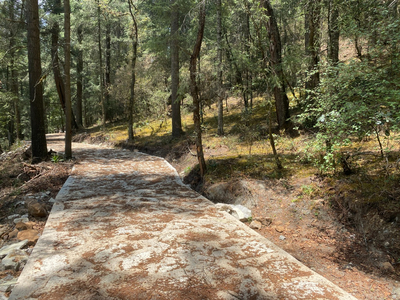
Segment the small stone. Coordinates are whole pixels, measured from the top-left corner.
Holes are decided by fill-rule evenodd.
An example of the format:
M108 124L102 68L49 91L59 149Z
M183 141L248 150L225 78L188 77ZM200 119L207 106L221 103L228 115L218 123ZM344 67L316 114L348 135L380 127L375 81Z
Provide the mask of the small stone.
M261 225L268 226L272 223L272 218L270 217L266 217L265 219L257 220L259 221L263 224Z
M284 227L282 226L276 226L275 230L280 233L284 232Z
M37 230L31 229L27 229L29 230L20 231L17 236L18 240L28 240L28 246L35 245L37 241L39 238L39 233Z
M395 287L393 290L392 294L398 297L400 297L400 285L399 287Z
M29 257L26 253L25 251L19 249L15 249L9 253L5 258L3 258L1 263L5 268L6 269L11 269L15 271L21 270L20 269L21 264L25 265Z
M48 202L53 203L57 202L56 201L54 198L50 198Z
M26 230L28 229L28 225L27 227L26 223L20 222L16 224L15 227L18 231Z
M28 204L28 212L30 216L35 217L41 218L42 217L46 217L47 215L47 211L45 205L41 203L37 202L33 202Z
M16 249L21 249L27 245L28 244L28 240L25 240L18 243L16 243L2 247L0 250L0 257L3 257L7 255L11 252Z
M30 221L25 223L27 227L27 229L33 229L33 227L37 224L34 222Z
M16 207L21 206L19 205L24 206L25 206L25 201L20 201L16 203L15 206Z
M233 205L231 206L232 210L232 215L241 221L244 222L248 221L248 219L252 217L252 215L251 211L247 208L241 205Z
M19 214L15 214L8 216L8 218L9 220L21 217Z
M280 234L279 239L283 241L284 239L285 241L286 237L282 235L281 236Z
M394 268L390 262L384 262L380 264L379 267L382 271L390 273L395 273L395 269Z
M11 239L17 237L19 231L17 230L19 229L15 229L9 233L9 239Z
M251 211L247 208L241 205L236 205L221 203L217 203L215 206L221 211L225 211L241 221L244 222L248 221L252 216L252 215Z
M258 230L262 228L262 223L256 220L254 220L250 223L249 227L250 225L250 228Z
M18 218L14 219L14 223L16 224L21 222L25 223L29 222L29 219L27 218L20 217L22 218Z
M12 277L13 276L8 276L0 280L0 291L4 293L6 293L10 292L17 282L18 278Z

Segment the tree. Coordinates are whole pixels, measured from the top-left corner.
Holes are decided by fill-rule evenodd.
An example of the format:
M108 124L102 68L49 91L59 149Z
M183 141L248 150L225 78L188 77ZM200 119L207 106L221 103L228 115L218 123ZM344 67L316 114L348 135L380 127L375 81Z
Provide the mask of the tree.
M102 126L103 130L105 130L106 122L106 107L104 97L104 82L103 61L102 51L101 34L101 13L100 0L97 0L97 21L98 37L98 41L99 69L99 73L100 97L100 102L102 114Z
M129 105L128 114L129 112L128 121L128 140L132 142L134 138L133 123L133 111L135 99L135 95L136 73L137 47L138 43L138 27L136 17L133 11L133 7L136 11L136 7L133 5L132 0L129 0L129 11L132 19L133 25L131 36L132 42L132 46L133 50L131 64L131 77L130 94Z
M28 68L29 70L29 88L31 131L32 153L33 161L39 159L43 159L47 157L47 146L45 132L43 93L43 82L41 65L40 48L39 17L38 0L26 0L26 7L27 29Z
M337 0L328 0L328 34L329 38L328 45L328 58L333 65L336 65L339 61L339 39L340 35L339 24L339 11L338 7Z
M217 44L218 50L217 54L218 58L217 57L218 68L217 73L218 71L218 84L219 88L218 99L218 128L217 132L220 136L224 135L223 116L223 101L224 97L223 82L223 74L222 65L223 61L222 40L223 36L222 35L222 5L221 0L217 0Z
M171 0L171 38L170 42L171 60L171 96L172 118L172 137L180 137L183 133L181 122L180 101L178 96L179 82L179 4L177 0Z
M65 46L65 109L66 121L65 144L65 158L68 159L72 158L71 142L72 136L72 127L71 129L72 121L71 93L70 70L71 59L70 48L70 4L69 0L64 0L64 24Z
M277 22L275 16L274 11L269 0L263 0L263 7L265 8L265 12L268 17L266 25L268 33L270 46L269 48L270 52L270 64L274 74L277 78L276 82L273 88L273 90L275 101L276 111L279 128L284 128L288 127L290 123L289 102L288 98L286 94L286 87L282 65L282 48L279 30Z
M318 86L320 79L318 68L319 61L320 43L320 30L321 8L321 0L307 0L305 8L305 42L306 58L308 62L308 78L306 81L306 85L305 87L308 94Z
M202 180L207 170L203 152L202 139L201 125L200 118L200 110L199 91L196 78L197 76L197 64L196 64L198 56L199 56L204 33L205 21L205 1L200 2L199 15L199 26L196 41L190 59L190 89L194 107L193 114L194 125L196 134L196 144L197 158L199 163L200 171L200 175Z
M13 95L14 117L15 130L16 134L16 139L19 140L21 139L21 122L19 92L19 76L18 67L16 66L17 54L17 46L16 37L20 27L18 23L15 19L15 9L16 1L9 1L9 14L11 25L9 44L10 50L10 54L11 60L10 58L11 78L11 92ZM11 136L13 135L11 132Z
M84 25L80 24L77 29L77 38L79 46L78 45L79 49L77 50L76 65L77 80L76 83L76 119L78 127L82 128L83 126L83 52L81 48L82 47L83 37L83 26Z

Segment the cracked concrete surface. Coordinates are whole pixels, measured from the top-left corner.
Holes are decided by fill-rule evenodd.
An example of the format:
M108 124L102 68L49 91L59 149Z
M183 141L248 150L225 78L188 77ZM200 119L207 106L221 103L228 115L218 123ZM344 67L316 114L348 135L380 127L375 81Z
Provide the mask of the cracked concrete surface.
M77 162L70 177L58 195L44 230L9 299L222 299L356 299L311 270L269 241L227 213L217 210L213 203L184 185L176 172L164 159L139 153L92 145L73 143L73 149ZM49 147L61 152L64 146L59 135L50 135Z

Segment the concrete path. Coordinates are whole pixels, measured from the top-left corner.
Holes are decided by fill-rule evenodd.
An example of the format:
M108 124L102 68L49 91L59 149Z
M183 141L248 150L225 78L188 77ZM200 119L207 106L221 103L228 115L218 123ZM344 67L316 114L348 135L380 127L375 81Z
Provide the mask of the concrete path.
M39 240L9 299L91 299L246 299L356 299L303 265L291 256L227 213L218 211L212 203L183 184L175 170L164 159L135 152L131 152L84 144L73 144L74 155L78 160L71 175L58 195L42 236ZM54 134L50 147L61 152L63 145Z

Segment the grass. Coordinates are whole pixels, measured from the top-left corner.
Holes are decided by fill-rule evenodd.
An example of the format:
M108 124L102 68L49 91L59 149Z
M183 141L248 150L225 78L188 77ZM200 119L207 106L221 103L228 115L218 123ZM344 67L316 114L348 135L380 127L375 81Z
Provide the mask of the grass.
M205 179L210 182L219 182L231 178L278 179L291 177L304 178L322 173L313 162L318 160L318 152L313 151L314 136L304 132L297 137L291 137L275 130L274 135L277 150L284 168L282 171L277 170L268 139L268 130L267 107L263 98L256 98L250 116L244 113L241 101L237 98L229 98L228 103L228 110L224 110L224 129L226 134L222 137L217 135L217 108L215 104L204 109L203 136L203 146L205 150L208 167L208 172ZM185 135L179 139L171 137L171 118L165 118L143 121L135 124L135 138L134 145L140 149L163 149L167 152L176 149L186 152L188 147L193 146L195 140L192 113L182 108L182 124ZM349 146L344 147L339 151L352 154L365 153L361 155L353 155L347 160L356 173L375 173L375 176L383 176L390 173L397 178L398 170L395 165L399 155L399 134L382 138L384 147L389 150L386 163L379 156L379 146L374 136L360 140L353 139ZM101 132L100 127L89 129L93 137L101 136L106 140L117 144L126 142L128 136L126 124L108 124L106 132ZM334 171L325 172L325 175L340 176L340 165L336 164ZM184 167L185 175L193 170L195 166L190 164ZM304 195L312 191L303 191ZM196 151L192 147L192 152Z

